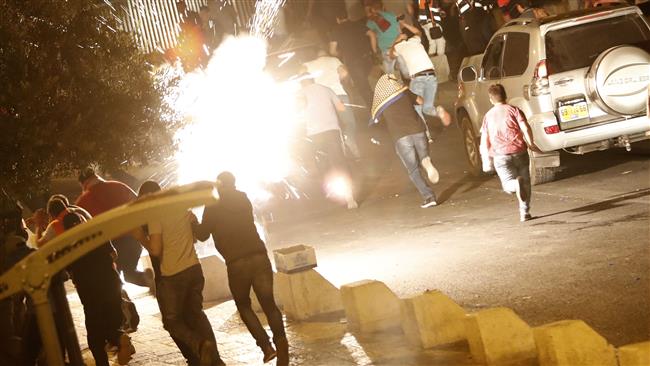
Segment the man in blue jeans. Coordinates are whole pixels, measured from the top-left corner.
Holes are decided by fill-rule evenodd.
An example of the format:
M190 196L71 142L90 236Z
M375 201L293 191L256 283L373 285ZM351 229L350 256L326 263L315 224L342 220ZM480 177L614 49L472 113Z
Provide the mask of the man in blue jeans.
M434 66L428 54L422 45L419 34L421 32L415 27L405 23L404 26L414 35L410 38L406 35L402 33L396 40L390 51L391 56L401 58L404 62L410 78L410 90L423 99L423 103L415 107L421 118L439 116L446 127L451 123L450 115L440 106L434 106L438 83Z
M500 84L492 84L488 90L489 97L493 107L485 114L481 131L481 139L480 150L483 163L483 170L487 172L491 170L489 158L492 158L494 169L499 177L504 191L510 194L516 194L519 202L520 221L525 222L532 218L530 213L531 187L528 149L539 152L533 140L532 130L521 110L514 106L507 104L507 97L504 87Z
M282 314L276 305L273 293L273 272L264 242L260 238L255 226L252 205L246 194L235 189L235 176L229 172L221 172L217 178L217 188L219 195L219 202L205 208L201 223L194 224L194 233L199 240L205 241L212 235L216 248L226 262L229 286L239 313L242 320L264 354L263 361L265 363L276 357L276 352L270 342L269 337L251 306L250 292L252 288L261 306L273 334L273 341L277 350L277 366L289 366L288 344L285 332Z
M414 107L422 103L422 98L412 92L392 75L385 74L378 81L375 90L372 112L372 117L376 122L382 115L386 121L388 131L395 142L396 151L407 171L411 180L418 190L424 200L420 207L425 208L437 205L435 194L426 182L419 169L420 164L426 170L428 180L435 185L439 179L439 173L433 165L428 153L428 145L426 133L426 126Z

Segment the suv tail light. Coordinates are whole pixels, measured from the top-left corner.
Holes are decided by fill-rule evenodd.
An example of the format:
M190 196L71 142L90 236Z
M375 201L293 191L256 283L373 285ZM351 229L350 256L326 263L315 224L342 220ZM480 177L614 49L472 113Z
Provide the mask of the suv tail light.
M558 125L552 125L554 126L550 126L544 127L544 130L546 134L555 134L560 132L560 129Z
M549 73L546 63L545 59L538 62L535 69L533 78L531 82L530 92L531 96L538 96L543 95L550 94L549 83L548 77Z

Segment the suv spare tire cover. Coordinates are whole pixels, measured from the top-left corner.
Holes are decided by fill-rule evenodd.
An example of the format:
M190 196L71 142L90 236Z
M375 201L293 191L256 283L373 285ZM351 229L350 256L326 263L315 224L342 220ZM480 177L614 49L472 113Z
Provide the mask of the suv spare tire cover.
M625 116L633 115L645 112L648 95L647 90L650 80L650 54L639 48L627 45L620 45L606 50L597 57L587 73L587 89L589 96L601 109L610 114Z

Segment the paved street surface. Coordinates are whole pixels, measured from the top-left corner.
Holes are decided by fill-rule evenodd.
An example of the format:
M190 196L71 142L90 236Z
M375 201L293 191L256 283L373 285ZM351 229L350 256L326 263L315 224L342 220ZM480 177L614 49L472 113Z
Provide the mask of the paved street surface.
M453 365L466 366L473 365L466 346L460 345L443 349L423 351L408 345L401 334L384 334L376 336L359 336L348 332L345 322L340 319L327 319L315 322L299 323L287 322L287 334L290 344L291 364L308 366L327 365L345 366L350 365ZM127 285L128 292L135 295L135 302L141 318L139 330L130 336L137 351L129 365L186 365L185 361L168 334L163 328L158 307L154 298L135 286ZM229 365L262 365L262 354L238 316L233 300L220 304L206 304L206 312L211 322L223 360ZM76 293L71 292L68 296L84 358L87 366L95 365L87 346L85 331L83 325L83 310Z

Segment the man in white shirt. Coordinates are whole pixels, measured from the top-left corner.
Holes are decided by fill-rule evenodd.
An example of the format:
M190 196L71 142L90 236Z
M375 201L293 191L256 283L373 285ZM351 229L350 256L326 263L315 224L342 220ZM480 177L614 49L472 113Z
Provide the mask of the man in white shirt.
M420 31L415 27L403 24L406 28L414 34L410 39L403 32L396 40L391 50L392 57L401 57L404 61L411 79L409 89L415 94L423 98L423 104L415 106L417 111L423 119L427 116L439 116L446 127L451 123L451 117L441 106L435 107L434 103L437 90L437 79L433 63L421 43L420 36Z
M350 99L341 82L348 79L349 75L347 69L339 59L335 57L328 56L325 51L320 50L316 59L305 63L302 71L308 73L313 76L316 83L330 88L344 105L350 105ZM352 156L356 159L360 158L360 154L356 139L356 122L354 114L351 108L346 108L342 111L336 111L341 122L345 145Z
M351 182L349 171L342 149L341 134L337 112L343 112L346 108L333 91L324 85L317 84L309 74L303 74L301 82L302 87L299 95L300 101L305 110L306 126L306 134L312 142L317 160L324 158L328 166L323 175L326 178L333 175L338 176L343 176L347 182ZM348 208L353 209L358 207L351 190L345 193Z
M165 217L148 223L148 232L138 228L134 234L153 258L158 258L161 276L156 285L156 292L164 327L176 341L186 346L194 356L186 361L190 364L198 364L202 366L224 365L219 355L215 338L211 325L202 308L204 280L203 273L194 246L195 241L191 225L197 218L189 211L170 211ZM139 196L160 191L160 187L156 182L146 181L139 190Z

